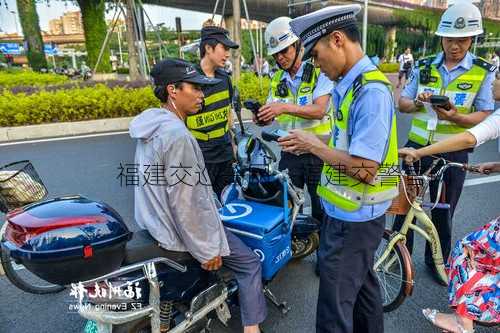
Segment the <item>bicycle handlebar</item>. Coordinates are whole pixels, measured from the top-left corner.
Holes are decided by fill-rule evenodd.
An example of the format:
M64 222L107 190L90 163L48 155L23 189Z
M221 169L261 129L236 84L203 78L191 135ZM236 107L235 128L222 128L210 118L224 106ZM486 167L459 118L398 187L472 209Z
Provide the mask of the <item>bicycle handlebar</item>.
M471 165L463 163L453 162L449 162L442 158L439 158L434 160L430 167L421 175L417 175L417 174L413 165L408 165L409 171L411 172L407 175L417 179L428 180L426 181L442 178L444 174L449 168L454 167L462 169L466 171L477 173L481 173L478 167ZM432 174L432 171L435 169L439 162L443 162L443 164L436 172Z
M436 200L431 210L436 207L441 196L443 179L445 173L448 169L453 167L460 168L467 171L481 173L477 167L462 163L454 162L449 162L442 158L436 158L433 162L429 168L421 175L417 175L417 174L413 165L408 165L409 172L409 176L416 180L420 180L424 183L418 196L423 197L426 192L428 188L429 182L433 180L438 180L438 192L436 196ZM433 175L432 172L441 161L443 164ZM406 175L402 172L402 176Z

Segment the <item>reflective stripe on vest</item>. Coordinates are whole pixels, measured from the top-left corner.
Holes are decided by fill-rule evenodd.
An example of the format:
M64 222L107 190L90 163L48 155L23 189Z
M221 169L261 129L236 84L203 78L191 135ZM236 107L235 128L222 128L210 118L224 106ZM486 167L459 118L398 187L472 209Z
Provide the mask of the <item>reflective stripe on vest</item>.
M206 141L224 136L225 134L228 130L228 124L226 123L225 127L210 131L211 132L205 133L195 130L190 130L191 134L197 139L199 140Z
M360 209L362 205L371 205L388 201L392 199L398 195L398 184L399 180L398 169L397 133L396 117L393 113L389 140L384 159L371 183L367 184L347 175L345 171L345 166L339 165L324 165L317 191L318 195L329 203L346 211L352 212ZM350 143L349 128L350 109L357 92L356 84L364 85L371 82L379 82L384 84L392 91L391 83L379 70L364 72L347 93L338 111L342 116L335 117L334 137L329 143L329 147L348 152ZM359 166L360 172L364 166Z
M228 88L210 95L204 98L204 104L203 111L196 114L188 116L186 120L186 125L194 137L200 140L205 141L222 137L227 133L229 128L228 123L229 112L231 112L231 107L230 94ZM221 106L216 109L212 109L217 106Z
M300 105L301 106L313 104L313 92L316 85L320 70L316 67L311 82L301 82L295 97L289 88L288 91L288 96L284 97L278 96L278 86L281 81L284 71L282 70L277 71L272 78L271 83L272 102L276 102ZM325 116L321 120L317 119L307 119L287 114L282 114L275 119L283 130L300 129L311 132L319 136L323 136L330 137L332 126L332 117L333 113L331 107Z
M431 64L431 76L435 81L424 85L419 83L417 95L423 92L432 92L433 94L446 95L456 107L459 113L466 114L473 112L473 103L481 87L483 81L487 75L487 71L479 66L474 64L471 69L458 77L453 81L449 83L447 87L443 87L443 81L439 72L435 64ZM464 132L467 128L445 120L439 120L435 130L428 129L428 121L431 117L423 107L418 112L414 114L408 139L421 145L425 145L443 140L455 134Z
M231 109L229 105L222 108L213 111L205 112L191 116L187 117L186 122L189 129L198 130L202 128L211 126L225 122L227 122L228 117L228 113L229 113Z

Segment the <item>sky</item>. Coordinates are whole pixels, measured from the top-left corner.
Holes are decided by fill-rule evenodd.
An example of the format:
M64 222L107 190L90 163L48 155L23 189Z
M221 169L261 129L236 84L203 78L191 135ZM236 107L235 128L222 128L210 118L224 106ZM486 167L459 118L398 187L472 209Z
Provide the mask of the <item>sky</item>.
M175 16L181 17L182 26L183 30L193 30L200 29L203 21L211 17L211 14L165 7L149 5L145 5L145 9L151 20L154 24L165 23L165 26L175 29ZM64 1L50 0L50 8L45 1L36 5L40 20L40 25L42 30L48 30L48 24L49 20L60 17L65 12L79 10L79 6L73 5L71 1ZM15 21L17 21L17 28L21 33L21 28L17 14L16 0L0 0L0 29L4 32L12 33L17 31ZM114 11L107 14L107 18L111 19ZM220 21L220 16L215 19ZM15 10L16 14L10 12Z

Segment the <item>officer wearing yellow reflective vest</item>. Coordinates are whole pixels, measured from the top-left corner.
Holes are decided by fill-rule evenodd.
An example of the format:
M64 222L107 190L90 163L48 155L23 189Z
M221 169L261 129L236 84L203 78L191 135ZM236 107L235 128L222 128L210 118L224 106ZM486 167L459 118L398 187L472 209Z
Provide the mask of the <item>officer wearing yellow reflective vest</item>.
M319 257L320 282L316 322L316 332L321 333L383 333L382 299L376 275L373 269L374 254L382 238L385 226L385 213L397 193L397 130L392 89L389 81L375 66L364 53L360 44L360 35L355 15L362 9L359 5L331 6L292 20L290 24L292 29L304 43L305 57L311 55L316 65L332 80L337 81L332 96L335 109L334 130L328 145L310 133L292 129L290 136L278 139L285 152L311 153L319 157L324 163L320 184L317 189L325 212L325 218L322 224Z
M300 40L290 29L289 23L291 19L287 17L279 17L268 24L265 33L265 37L268 54L273 56L280 69L273 76L267 102L259 111L258 119L266 124L276 120L280 128L286 131L294 129L303 129L327 140L331 132L330 94L334 84L329 79L310 63L302 61L303 50ZM322 161L311 153L299 156L290 153L282 152L279 165L280 170L287 169L293 184L301 188L306 185L311 198L312 214L318 221L322 221L323 215L316 189L321 171Z
M494 78L495 67L482 59L476 57L469 52L475 36L483 33L481 13L475 5L469 2L461 1L453 5L443 13L436 35L441 37L443 51L435 56L421 60L413 70L409 81L403 90L399 102L399 111L414 114L406 146L417 148L441 141L455 134L460 133L484 120L494 109L494 102L491 89ZM439 198L450 205L450 209L433 209L432 218L439 234L443 255L446 260L450 252L452 231L452 218L461 193L466 174L464 170L447 170L444 181L444 197ZM429 103L431 95L447 95L451 103L447 107L426 106L422 103ZM468 163L468 150L440 155L448 160L463 163ZM430 247L426 243L425 261L432 274L436 277ZM429 157L421 160L421 164L415 164L417 172L424 172L431 165L433 158ZM431 182L431 201L435 200L437 193L437 182ZM397 216L393 227L399 230L404 220L404 216ZM413 232L408 233L407 246L411 251L413 243Z
M214 26L205 26L201 31L200 54L201 59L200 64L197 68L200 73L209 77L220 79L222 81L215 85L202 87L205 96L203 108L200 112L187 118L186 124L191 133L197 140L202 151L210 180L214 191L219 198L224 187L233 181L233 153L232 138L228 129L232 126L231 110L233 90L231 79L223 69L228 58L230 49L239 47L228 36L228 31L220 27Z

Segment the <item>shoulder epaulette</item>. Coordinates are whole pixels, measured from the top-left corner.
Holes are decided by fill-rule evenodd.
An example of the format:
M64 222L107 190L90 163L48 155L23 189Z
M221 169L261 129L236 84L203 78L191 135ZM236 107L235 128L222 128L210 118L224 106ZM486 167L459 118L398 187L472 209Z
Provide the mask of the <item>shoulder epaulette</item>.
M495 72L497 68L496 66L492 64L481 58L476 58L473 60L473 64L478 66L490 72Z
M360 89L362 88L363 84L363 76L361 73L355 80L353 84L353 99L357 95Z

